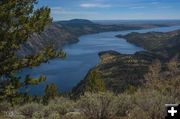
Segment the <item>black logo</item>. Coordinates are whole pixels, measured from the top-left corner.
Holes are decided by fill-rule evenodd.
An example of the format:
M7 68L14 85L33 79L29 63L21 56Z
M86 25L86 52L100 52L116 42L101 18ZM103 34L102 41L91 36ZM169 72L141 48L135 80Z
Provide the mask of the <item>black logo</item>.
M180 105L176 104L166 104L166 110L167 114L165 118L166 119L180 119Z

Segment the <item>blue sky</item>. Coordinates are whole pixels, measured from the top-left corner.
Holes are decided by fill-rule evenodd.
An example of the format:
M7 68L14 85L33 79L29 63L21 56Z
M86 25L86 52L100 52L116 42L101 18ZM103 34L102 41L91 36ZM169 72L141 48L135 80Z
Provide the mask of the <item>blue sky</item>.
M47 6L51 8L52 9L51 14L53 18L55 21L60 20L66 20L78 18L82 19L99 20L124 20L131 19L129 20L138 19L143 19L141 20L148 19L180 19L180 0L39 0L38 6Z

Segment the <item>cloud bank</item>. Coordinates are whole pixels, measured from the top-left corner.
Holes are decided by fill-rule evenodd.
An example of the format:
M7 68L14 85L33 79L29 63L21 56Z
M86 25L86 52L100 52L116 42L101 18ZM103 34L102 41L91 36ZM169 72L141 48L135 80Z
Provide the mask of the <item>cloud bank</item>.
M79 7L88 8L107 8L112 6L108 4L102 4L98 3L100 4L90 3L84 3L79 5L81 6Z

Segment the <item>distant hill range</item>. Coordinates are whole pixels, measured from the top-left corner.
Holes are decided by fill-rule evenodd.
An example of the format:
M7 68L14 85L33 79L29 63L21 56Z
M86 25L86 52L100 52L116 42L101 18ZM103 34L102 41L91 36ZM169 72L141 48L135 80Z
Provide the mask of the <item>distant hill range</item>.
M80 25L84 24L82 25L92 24L96 24L90 21L91 20L79 19L73 19L68 21L63 21L55 22L59 24L69 25L73 25L76 24L74 25L78 24L82 24Z
M40 34L33 34L29 39L21 48L18 52L17 54L20 56L23 56L31 54L35 54L41 50L45 47L50 44L52 44L57 48L62 48L64 45L72 43L78 42L78 40L79 36L87 34L97 33L100 32L115 31L128 30L139 29L157 27L162 26L166 26L169 24L146 24L140 24L142 25L136 24L120 24L108 25L98 24L88 20L80 19L74 19L72 20L55 22L47 26L44 31Z
M171 58L177 54L179 54L180 52L180 30L175 30L177 31L166 32L168 33L157 32L139 33L131 33L127 35L123 36L120 35L116 37L122 37L126 39L127 41L136 45L142 47L147 50L152 52L162 57L163 58L167 59Z

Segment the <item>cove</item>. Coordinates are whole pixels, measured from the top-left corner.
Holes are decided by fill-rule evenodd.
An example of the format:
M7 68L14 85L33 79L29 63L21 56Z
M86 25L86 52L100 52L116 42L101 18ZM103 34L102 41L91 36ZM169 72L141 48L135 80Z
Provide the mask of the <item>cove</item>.
M31 96L32 95L43 95L46 85L50 83L55 83L57 86L60 92L65 92L69 91L83 79L89 70L90 69L99 63L99 60L98 53L102 51L112 50L117 51L121 53L128 54L132 54L138 51L141 51L145 49L136 46L127 42L125 39L121 38L117 38L116 35L124 35L133 32L145 33L148 32L166 32L175 30L180 29L180 26L172 26L170 27L165 27L148 29L138 30L132 30L113 32L108 32L93 34L81 36L78 43L69 45L67 45L62 49L67 53L67 57L65 60L59 59L54 59L49 61L49 63L43 63L39 66L31 68L26 68L17 73L19 74L17 75L23 76L22 77L28 74L34 77L38 77L42 74L46 76L47 80L44 82L40 84L35 86L31 86L29 91Z

